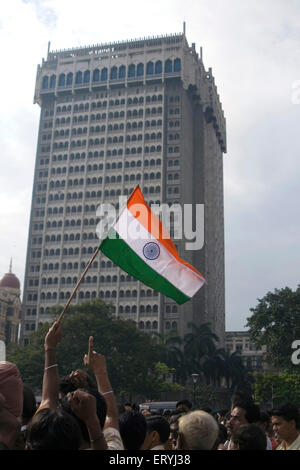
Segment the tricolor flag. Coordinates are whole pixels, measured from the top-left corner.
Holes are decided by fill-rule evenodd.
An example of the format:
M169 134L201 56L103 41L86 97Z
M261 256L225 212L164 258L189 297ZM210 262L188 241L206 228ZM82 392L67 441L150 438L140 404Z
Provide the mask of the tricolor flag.
M126 272L150 287L173 299L179 304L183 304L195 295L205 282L205 278L192 266L180 258L173 242L160 220L146 203L138 185L127 201L126 205L108 232L107 236L102 241L98 249Z

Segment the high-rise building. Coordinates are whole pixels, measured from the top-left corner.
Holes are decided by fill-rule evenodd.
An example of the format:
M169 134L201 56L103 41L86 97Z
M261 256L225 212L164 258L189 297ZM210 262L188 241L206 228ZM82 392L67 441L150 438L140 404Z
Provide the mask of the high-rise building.
M186 239L174 239L180 256L198 269L207 278L207 283L192 300L181 306L129 276L100 254L94 262L73 302L78 302L99 297L113 304L112 314L135 320L139 329L163 333L176 328L182 336L188 331L188 324L210 322L223 344L225 332L223 181L223 154L226 150L226 129L224 116L211 69L205 70L201 54L196 53L195 44L189 45L184 33L125 41L50 52L49 44L47 58L38 66L34 100L41 108L27 254L23 306L23 334L24 338L41 323L49 319L48 308L58 304L64 305L97 245L96 228L97 223L96 210L100 203L112 203L118 208L119 195L128 196L138 183L148 203L185 204L205 204L204 246L200 249L187 249Z

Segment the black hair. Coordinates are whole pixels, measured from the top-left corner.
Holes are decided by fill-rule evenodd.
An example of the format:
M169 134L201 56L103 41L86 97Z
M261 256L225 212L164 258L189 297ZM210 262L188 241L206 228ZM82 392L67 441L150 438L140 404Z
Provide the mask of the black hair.
M242 401L240 402L237 401L234 406L234 407L238 407L244 409L245 411L245 418L249 424L255 423L260 421L260 410L259 406L252 402L246 402Z
M237 431L233 433L231 439L239 448L239 450L266 450L267 446L267 440L265 432L257 425L253 424L250 424L245 426L241 426Z
M63 376L60 380L59 385L59 390L62 394L64 396L77 390L78 388L73 382L70 376L69 375L64 377ZM86 382L86 386L85 388L89 391L97 392L97 387L95 383L89 375L87 375Z
M147 427L147 432L157 431L159 435L160 441L161 444L165 443L168 439L170 434L170 425L168 421L162 416L157 415L159 416L156 416L146 417Z
M55 410L49 409L42 409L31 420L26 431L26 444L29 449L34 450L79 450L82 442L82 436L79 425L71 415L60 409Z
M178 413L172 413L172 414L169 418L169 423L170 425L174 423L178 422L178 421L180 417L185 415L188 413L184 410L182 410L180 409Z
M293 403L286 403L280 407L276 409L276 408L272 409L270 413L272 417L273 416L278 416L282 417L285 421L290 421L294 420L296 424L296 428L299 429L300 427L300 417L299 408Z
M22 418L27 422L33 417L37 409L37 405L35 396L32 390L28 385L24 384L23 385L23 403Z
M184 408L180 407L172 411L170 416L169 419L174 416L183 415L181 414L186 414L187 412Z
M218 412L218 413L221 417L225 417L229 411L228 409L220 409Z
M268 413L261 411L260 414L260 418L259 422L265 424L267 424L268 427L270 423L270 417Z
M240 406L244 408L245 407L240 405L242 403L245 405L249 405L247 404L253 403L253 399L251 395L247 392L242 390L235 389L235 390L232 395L231 400L231 405L233 409L235 406ZM238 405L237 404L238 402L240 404Z
M126 411L125 406L123 404L119 404L118 406L118 410L119 414L120 415Z
M228 438L228 435L226 426L220 423L218 423L219 431L218 438L217 438L219 443L221 444L225 443Z
M202 411L208 412L206 413L210 414L212 413L212 409L209 407L205 407L201 408L202 410Z
M83 391L92 395L96 398L96 411L99 421L101 428L103 429L106 418L107 408L106 402L102 394L96 391L89 389L77 389ZM88 431L85 424L81 419L76 416L71 407L66 396L61 400L61 408L75 418L80 427L83 437L86 442L89 442L90 439Z
M190 409L192 409L192 404L189 400L183 399L185 400L178 401L176 404L176 408L180 406L182 407L185 406L189 408Z
M140 411L127 410L119 417L119 421L120 433L122 439L126 450L139 450L143 443L145 439L147 431L147 425L145 417Z

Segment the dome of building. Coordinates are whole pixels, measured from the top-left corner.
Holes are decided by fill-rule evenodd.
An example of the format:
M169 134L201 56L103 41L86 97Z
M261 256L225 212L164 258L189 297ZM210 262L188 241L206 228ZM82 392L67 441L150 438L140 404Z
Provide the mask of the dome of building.
M16 275L11 272L12 265L12 261L11 260L10 265L9 272L4 275L0 281L0 287L3 288L11 288L20 289L20 282Z

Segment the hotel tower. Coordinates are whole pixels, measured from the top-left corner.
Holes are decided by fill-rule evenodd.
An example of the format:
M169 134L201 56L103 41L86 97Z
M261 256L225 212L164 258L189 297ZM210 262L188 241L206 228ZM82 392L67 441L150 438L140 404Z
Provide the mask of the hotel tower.
M34 102L41 107L28 240L22 316L22 334L24 343L28 342L28 336L42 323L51 319L48 312L50 307L65 304L99 242L96 233L97 222L96 209L102 203L112 203L117 209L120 196L128 196L138 183L148 204L191 205L204 204L204 245L199 249L187 249L191 240L176 238L176 214L171 221L170 230L181 258L195 266L206 277L207 283L191 300L180 306L170 299L149 288L120 269L102 254L98 255L72 303L100 298L111 305L112 314L121 318L134 320L141 331L165 333L176 328L181 336L189 331L188 324L192 322L198 325L209 321L223 345L225 333L223 166L223 155L226 151L226 125L223 111L211 69L205 70L202 59L202 49L198 54L194 43L190 47L183 33L53 51L48 47L47 57L37 68Z

